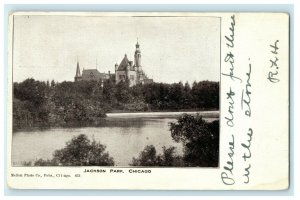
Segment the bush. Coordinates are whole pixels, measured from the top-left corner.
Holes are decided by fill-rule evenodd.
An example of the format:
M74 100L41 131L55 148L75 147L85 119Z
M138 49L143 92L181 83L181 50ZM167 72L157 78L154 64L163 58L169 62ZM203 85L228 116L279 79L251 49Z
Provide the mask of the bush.
M102 144L98 143L94 140L92 142L88 139L86 135L80 134L79 136L75 137L70 141L66 143L66 147L62 149L54 151L54 156L52 160L43 160L41 159L35 162L35 166L54 166L58 165L67 166L114 166L114 161L112 157L109 157L109 153L105 152L106 147Z
M57 163L56 163L54 159L50 160L48 159L46 160L40 159L36 161L35 161L34 165L37 166L56 166L59 164Z
M141 153L140 153L138 158L133 158L131 166L182 166L182 158L179 156L174 155L175 153L175 147L171 147L169 148L163 147L163 154L156 155L156 150L154 146L152 145L147 145Z

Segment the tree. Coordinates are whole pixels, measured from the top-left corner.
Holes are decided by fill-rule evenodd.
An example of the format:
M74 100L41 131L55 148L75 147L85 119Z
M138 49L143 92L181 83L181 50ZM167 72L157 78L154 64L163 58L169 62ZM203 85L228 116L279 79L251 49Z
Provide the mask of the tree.
M116 86L114 82L110 79L106 80L105 80L103 84L103 98L106 103L112 106L114 106L116 103L117 102L116 97Z
M27 105L31 103L27 101L21 101L18 99L14 98L13 101L13 127L19 129L23 127L31 127L33 124L33 114L29 111L33 109L28 108L32 106L31 105Z
M195 102L197 108L202 109L219 109L219 82L203 81L199 82L194 82L192 88L193 101Z
M53 79L51 82L51 86L50 84L51 87L55 87L55 81Z
M33 124L38 124L43 126L47 126L48 122L49 111L46 106L48 99L49 89L45 82L36 81L31 78L19 83L14 83L14 89L13 91L14 95L13 106L14 128L31 127L35 125Z
M22 101L28 101L32 103L35 107L39 107L42 103L43 104L46 99L46 94L47 88L46 83L38 81L36 81L32 78L28 79L27 79L21 83L15 83L14 86L14 98L16 98Z
M184 146L184 152L183 159L187 166L212 167L218 167L219 147L219 121L215 121L211 123L205 122L199 114L195 116L185 114L179 117L175 123L170 123L170 129L172 138L177 142L182 142Z
M116 86L116 99L121 103L127 103L130 99L131 95L129 91L130 91L129 86L128 80L124 80L126 81L120 81Z
M188 108L194 108L195 106L193 101L191 92L191 88L188 82L186 82L184 86L183 98L183 102L182 104L183 108L187 109Z
M152 145L147 145L144 150L140 153L139 158L133 158L132 165L135 166L155 166L157 165L157 161L156 150L154 146Z
M66 143L66 147L62 149L54 151L53 160L45 160L47 161L41 159L36 162L35 161L35 165L42 166L52 165L73 166L113 166L114 162L113 158L109 156L109 154L105 151L106 147L102 144L98 143L94 140L92 142L88 139L86 135L81 134Z

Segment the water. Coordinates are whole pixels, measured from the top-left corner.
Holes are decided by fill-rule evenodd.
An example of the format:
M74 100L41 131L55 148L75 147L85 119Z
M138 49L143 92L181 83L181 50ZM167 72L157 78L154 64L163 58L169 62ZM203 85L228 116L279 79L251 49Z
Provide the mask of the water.
M128 166L131 162L133 157L138 157L139 153L148 145L154 145L156 149L157 153L162 153L162 147L176 146L176 154L182 155L183 148L181 143L177 143L173 141L169 129L169 122L176 122L176 117L182 113L177 112L175 113L155 113L139 114L135 113L109 114L105 125L98 127L68 128L53 128L45 130L25 131L17 132L13 134L12 153L12 161L14 165L18 166L25 162L34 161L41 158L44 159L51 159L54 151L58 149L64 148L67 141L80 134L86 134L91 140L94 139L102 144L106 145L106 151L108 151L110 156L114 158L115 165L120 166ZM210 121L215 119L219 112L215 112L203 113L206 120Z

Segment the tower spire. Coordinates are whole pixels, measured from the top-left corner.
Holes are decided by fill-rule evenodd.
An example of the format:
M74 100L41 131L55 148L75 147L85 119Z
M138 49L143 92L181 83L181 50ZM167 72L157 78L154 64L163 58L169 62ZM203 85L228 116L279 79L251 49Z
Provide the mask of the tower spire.
M137 37L136 49L139 49L139 46L138 39Z
M79 62L77 58L77 62L76 73L74 79L75 83L77 81L80 81L82 77L81 76Z
M81 76L80 71L79 63L77 59L77 64L76 73L75 77L80 77Z
M136 48L134 56L134 64L138 72L139 71L141 70L141 55L140 46L138 42L138 37L137 39Z

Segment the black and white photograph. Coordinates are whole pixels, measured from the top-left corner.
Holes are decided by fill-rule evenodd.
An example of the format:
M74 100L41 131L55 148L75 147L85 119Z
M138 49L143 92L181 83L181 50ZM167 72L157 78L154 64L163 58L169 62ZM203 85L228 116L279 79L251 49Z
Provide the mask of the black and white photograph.
M91 166L146 167L219 167L219 129L220 47L221 21L219 17L167 16L87 16L49 15L16 15L13 20L12 69L13 125L11 157L12 166Z
M6 90L6 133L7 187L14 189L29 189L131 190L287 190L290 186L290 168L289 95L290 18L287 13L259 12L208 12L126 11L122 8L118 11L74 11L70 12L62 11L11 11L8 15Z

